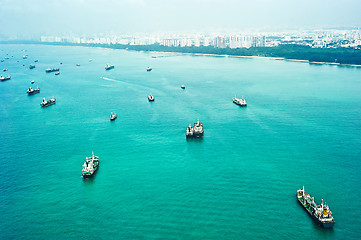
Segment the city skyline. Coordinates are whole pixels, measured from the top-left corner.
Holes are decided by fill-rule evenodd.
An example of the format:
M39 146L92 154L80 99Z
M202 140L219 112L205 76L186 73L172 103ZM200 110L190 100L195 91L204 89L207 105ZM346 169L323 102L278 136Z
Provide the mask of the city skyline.
M159 0L150 1L144 0L125 0L117 1L111 0L105 1L93 0L89 1L79 0L72 1L68 0L54 1L37 0L33 1L15 0L16 1L0 0L3 17L0 21L2 28L0 34L8 36L17 35L37 36L47 34L69 34L73 33L90 35L103 33L108 34L118 34L142 32L147 33L159 31L161 32L180 31L188 32L193 31L211 32L218 31L278 31L290 29L309 29L335 27L361 27L361 17L358 13L358 9L361 9L361 2L356 0L348 0L341 2L321 0L315 1L308 0L300 2L281 0L266 0L246 1L194 0L171 1Z

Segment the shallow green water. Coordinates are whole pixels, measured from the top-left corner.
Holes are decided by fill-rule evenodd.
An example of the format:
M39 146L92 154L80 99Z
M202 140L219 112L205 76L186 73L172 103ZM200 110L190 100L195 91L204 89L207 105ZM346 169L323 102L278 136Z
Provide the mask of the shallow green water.
M0 64L1 69L8 67L12 80L0 83L0 192L0 239L275 239L358 239L361 235L360 204L361 190L361 69L273 60L134 52L106 49L25 45L0 45L0 59L8 53L10 58ZM295 194L303 185L318 203L323 197L330 206L336 221L335 229L329 230L318 227L297 202ZM94 179L82 180L80 167L93 150L100 158L100 168ZM205 133L203 140L185 140L186 127L198 119L203 122ZM32 79L42 89L39 95L27 96L26 91ZM242 109L231 102L235 94L247 98L248 107ZM55 105L42 109L40 103L43 97L58 99ZM60 67L60 76L44 73L47 67ZM113 110L118 114L117 120L111 123L108 118ZM109 71L104 70L105 63L114 64L115 68ZM151 93L155 96L155 102L149 103L146 96ZM40 60L32 71L28 67L36 59ZM28 60L21 59L23 54L29 54ZM153 67L153 71L146 72L147 65ZM179 88L184 83L186 90Z

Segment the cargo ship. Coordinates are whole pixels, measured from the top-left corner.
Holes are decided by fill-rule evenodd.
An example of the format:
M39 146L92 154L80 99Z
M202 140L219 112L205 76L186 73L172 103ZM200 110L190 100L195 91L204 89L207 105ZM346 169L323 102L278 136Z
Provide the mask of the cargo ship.
M41 104L40 103L41 107L45 107L55 104L56 100L55 98L49 99L50 100L45 100L45 98L43 98L43 100Z
M58 72L59 70L59 68L55 68L51 69L49 68L44 71L47 73L54 72Z
M148 100L151 102L155 100L154 96L150 94L149 96L148 94Z
M2 76L1 74L0 79L0 81L4 81L9 80L12 78L9 76L5 77L7 76Z
M94 156L94 154L92 151L92 156L90 157L86 157L86 160L82 166L83 166L82 173L83 178L91 178L96 172L99 166L99 158L98 156Z
M323 198L321 201L321 205L317 205L314 200L314 197L311 197L306 191L305 193L304 187L301 189L297 190L297 194L296 195L299 202L304 208L318 224L325 228L331 228L334 226L335 222L331 212L328 205L323 203Z
M117 114L112 112L111 111L110 120L110 121L114 121L117 117Z
M106 64L105 66L105 70L109 70L114 68L114 65L112 65Z
M186 137L188 138L197 137L195 138L203 137L204 129L203 131L203 126L202 122L199 122L199 119L195 124L194 122L193 128L190 124L186 131Z
M34 89L30 87L27 91L28 96L29 95L33 95L40 92L40 88L38 87L35 89Z
M232 102L242 107L247 106L246 100L243 98L243 95L242 98L238 98L234 97L232 100L234 101Z

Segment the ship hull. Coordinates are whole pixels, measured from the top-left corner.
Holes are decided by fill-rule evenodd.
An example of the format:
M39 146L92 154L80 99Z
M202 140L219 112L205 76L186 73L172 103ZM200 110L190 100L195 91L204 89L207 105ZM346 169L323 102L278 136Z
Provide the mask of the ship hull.
M55 101L53 102L42 105L41 103L41 107L47 107L52 105L55 104Z
M300 204L304 209L312 218L316 223L322 227L327 228L333 228L333 227L335 223L336 222L331 222L329 223L330 222L325 223L327 222L322 222L315 216L313 212L311 212L311 210L307 208L304 204L297 196L296 194L297 199Z
M40 90L37 91L29 92L28 91L28 95L32 95L36 94L40 92Z
M94 171L93 173L89 174L82 174L83 178L92 178L94 176L98 169L98 166Z

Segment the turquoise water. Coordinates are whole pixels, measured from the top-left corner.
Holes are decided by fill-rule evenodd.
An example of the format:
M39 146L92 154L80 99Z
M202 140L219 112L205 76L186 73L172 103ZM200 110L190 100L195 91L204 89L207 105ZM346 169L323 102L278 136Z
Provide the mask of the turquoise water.
M198 56L158 53L148 53L92 48L25 45L0 45L0 59L8 52L10 59L0 63L0 69L8 67L12 80L0 83L0 192L0 239L275 239L359 239L361 235L361 68L320 65L264 59ZM297 202L295 194L303 185L318 203L323 197L330 206L336 221L335 229L324 229L315 224ZM83 180L81 176L82 163L93 152L100 157L100 167L94 179ZM205 134L202 140L185 140L185 128L198 119L204 123ZM42 89L39 95L27 96L26 91L32 79ZM248 106L242 109L231 102L235 94L246 98ZM40 103L43 97L58 99L55 105L42 109ZM60 67L61 75L45 74L47 67ZM118 119L110 123L109 117L112 111L118 112ZM105 63L114 64L115 68L109 71L104 70ZM146 96L151 93L155 96L155 102L149 103ZM28 67L36 59L40 60L32 71ZM28 60L21 59L23 54L29 54ZM146 72L147 65L153 67L153 71ZM186 90L179 88L184 83Z

